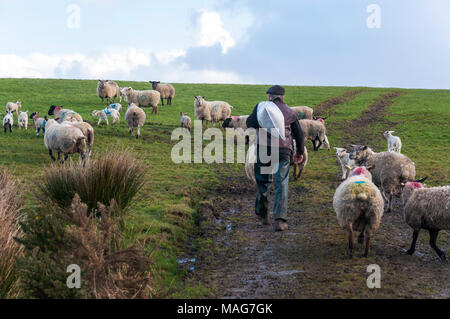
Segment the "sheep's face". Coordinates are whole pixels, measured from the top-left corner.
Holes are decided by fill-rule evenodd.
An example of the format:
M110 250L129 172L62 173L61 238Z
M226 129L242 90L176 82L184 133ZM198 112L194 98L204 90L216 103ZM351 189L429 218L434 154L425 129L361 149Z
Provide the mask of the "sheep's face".
M334 147L334 148L336 151L336 155L338 158L342 158L346 153L346 149L344 148L340 148Z
M152 84L152 89L155 90L156 90L157 85L161 82L159 81L150 81L148 82Z
M350 153L349 157L351 160L355 160L357 162L361 162L363 161L369 156L370 152L368 146L354 145L353 144L353 148L351 152Z
M18 108L21 108L22 107L22 103L19 101L17 101L16 104Z
M413 193L416 189L419 189L424 187L423 184L416 182L407 182L403 188L403 192L402 190L401 195L403 205L406 205L407 202Z
M230 128L234 127L232 125L232 118L228 118L223 122L222 127L225 128Z
M106 81L104 80L99 80L98 83L98 87L101 89L103 89L105 86Z
M196 107L200 107L203 103L205 98L204 96L197 96L193 97L195 98L195 105Z
M98 115L98 111L97 110L93 110L95 111L92 111L92 116L94 116L94 117Z
M34 119L38 114L38 112L33 112L32 114L31 112L30 119Z
M55 105L51 105L49 111L48 110L48 115L54 115L54 113L56 106Z

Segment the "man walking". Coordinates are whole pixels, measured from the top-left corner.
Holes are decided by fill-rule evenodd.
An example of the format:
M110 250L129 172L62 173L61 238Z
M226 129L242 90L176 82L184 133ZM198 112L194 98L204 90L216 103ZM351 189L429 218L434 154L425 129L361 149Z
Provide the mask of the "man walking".
M298 122L296 113L284 103L285 88L275 85L267 91L269 101L273 102L281 112L284 119L284 130L278 138L270 133L268 130L261 130L261 126L262 120L258 118L258 108L263 102L256 105L252 113L246 121L247 127L256 128L258 132L257 145L257 161L254 166L258 192L255 205L255 211L264 226L269 224L268 207L268 202L269 188L273 180L275 190L274 207L275 231L282 231L288 229L287 218L288 194L289 173L291 158L294 155L293 162L297 164L303 162L304 140L304 135ZM273 174L265 172L262 169L270 166L275 167ZM261 154L266 154L272 161L266 162ZM296 154L293 153L293 142L294 138L296 143ZM272 154L278 154L278 157L273 158Z

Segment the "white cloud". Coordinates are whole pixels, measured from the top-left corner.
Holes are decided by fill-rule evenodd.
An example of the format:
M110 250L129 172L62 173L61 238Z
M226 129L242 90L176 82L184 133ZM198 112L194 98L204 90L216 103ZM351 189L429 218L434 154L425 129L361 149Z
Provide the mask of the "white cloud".
M184 50L171 50L169 51L165 51L157 52L154 54L159 63L164 64L162 65L167 65L174 61L177 58L186 56L186 51Z
M219 43L221 45L223 54L226 54L229 49L235 46L236 42L232 37L230 32L225 29L220 14L214 11L209 11L202 9L198 18L194 29L195 35L195 44L199 46L212 46Z

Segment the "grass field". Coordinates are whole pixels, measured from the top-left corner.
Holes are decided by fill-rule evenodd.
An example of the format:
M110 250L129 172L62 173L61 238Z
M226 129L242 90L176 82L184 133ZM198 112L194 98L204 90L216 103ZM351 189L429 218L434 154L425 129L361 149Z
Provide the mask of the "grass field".
M142 131L142 139L137 140L128 134L122 110L120 125L95 127L95 139L93 153L100 154L108 149L127 148L145 162L146 170L146 184L132 208L132 213L126 222L126 236L130 243L140 240L148 250L154 251L154 288L156 297L204 297L216 295L215 287L207 281L198 280L177 262L179 258L199 252L204 254L206 249L214 249L214 238L206 236L199 238L196 220L201 202L212 196L237 173L242 178L243 164L222 165L192 164L173 164L170 156L172 147L175 143L170 138L172 130L179 126L179 112L184 111L194 120L193 101L195 95L205 95L207 100L225 100L234 106L232 115L249 114L256 103L266 99L266 86L245 85L175 84L176 94L172 106L161 106L156 117L147 109L147 121ZM359 132L351 129L351 122L359 118L363 111L383 94L394 91L401 91L401 95L394 99L389 107L363 130L369 144L376 151L386 150L388 144L381 137L383 130L392 129L403 139L403 152L415 162L418 176L428 176L428 186L449 185L450 167L449 153L450 149L449 121L450 117L450 91L330 87L290 87L286 87L286 102L290 105L309 105L313 108L328 99L339 96L348 91L360 91L351 100L333 106L324 112L330 116L327 122L328 136L332 146L345 146ZM22 100L22 109L46 115L50 105L61 105L79 112L86 121L96 123L98 119L91 116L92 110L102 108L101 101L96 95L97 81L78 80L0 79L0 102L4 105L9 101ZM45 148L42 137L35 138L34 126L30 120L28 131L18 130L16 117L12 134L0 132L0 165L5 166L20 182L21 192L26 204L26 209L32 209L36 204L33 192L43 175L42 171L51 161ZM323 233L326 241L331 241L340 254L344 244L343 236L335 236L336 227L328 234L323 225L336 224L335 217L330 214L330 192L336 184L336 177L341 172L331 151L321 150L310 155L309 164L301 180L291 184L293 188L308 188L309 192L291 201L290 205L300 205L302 209L321 212L313 217L316 231ZM150 83L118 81L119 86L131 86L135 89L150 89ZM450 246L449 234L444 232L440 236L438 244L445 250ZM434 263L431 252L425 241L426 235L421 234L422 249L431 257L426 262ZM423 296L438 296L431 285L430 293ZM343 296L359 296L351 290ZM351 269L347 262L339 269ZM382 296L403 296L394 292ZM199 265L199 270L212 270L205 266ZM383 253L382 246L374 250L379 254ZM448 274L448 266L443 266L444 274ZM409 231L403 235L410 238ZM312 289L310 295L315 296ZM77 155L72 158L78 160Z

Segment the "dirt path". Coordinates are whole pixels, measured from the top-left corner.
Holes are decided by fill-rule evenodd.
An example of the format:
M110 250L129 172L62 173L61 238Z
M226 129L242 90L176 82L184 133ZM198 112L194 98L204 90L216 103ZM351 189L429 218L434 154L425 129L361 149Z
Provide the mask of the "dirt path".
M339 184L340 170L337 166L330 174L325 169L322 175L304 174L302 181L290 184L289 221L289 230L284 232L274 232L271 226L262 226L257 222L253 208L256 193L255 186L246 179L244 171L235 171L226 166L219 167L220 173L224 177L223 184L215 190L201 210L202 222L200 227L204 244L196 254L197 264L193 280L212 288L216 298L419 298L423 297L450 298L450 275L449 266L441 263L428 245L427 235L423 232L418 243L418 253L412 257L402 254L410 243L411 229L403 222L397 202L393 213L384 215L381 227L375 235L371 255L367 258L361 257L363 247L357 244L355 259L347 259L345 252L345 233L337 224L332 207L332 198L335 189ZM346 128L361 123L361 127L346 131L346 138L370 144L381 137L371 132L371 127L383 119L386 109L400 93L394 92L381 96L362 113L360 118L342 126ZM367 287L366 280L369 275L366 267L371 264L378 264L381 269L382 288L373 290ZM440 240L449 243L449 235L442 233Z
M327 111L331 109L335 106L340 104L344 104L349 102L354 99L357 95L365 91L363 90L355 90L353 91L348 91L342 94L341 96L333 97L327 99L314 107L314 115L319 116L324 116L327 112Z

